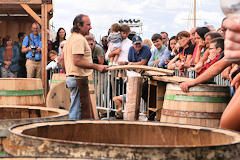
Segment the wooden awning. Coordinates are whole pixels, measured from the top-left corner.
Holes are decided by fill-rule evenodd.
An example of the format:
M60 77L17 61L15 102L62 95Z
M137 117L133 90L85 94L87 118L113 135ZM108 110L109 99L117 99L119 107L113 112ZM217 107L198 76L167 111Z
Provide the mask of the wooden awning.
M2 31L9 33L11 29L12 30L16 32L19 32L16 30L14 30L15 25L12 23L21 23L18 21L25 22L31 22L36 21L41 25L42 45L42 80L44 88L44 94L46 98L47 92L47 74L45 68L47 64L47 30L49 25L49 21L52 17L53 15L53 11L52 0L0 0L0 26L3 20L6 23L2 24L5 26ZM26 24L22 25L22 24L17 27L20 28L26 26ZM6 22L10 22L11 20L11 24L7 24Z

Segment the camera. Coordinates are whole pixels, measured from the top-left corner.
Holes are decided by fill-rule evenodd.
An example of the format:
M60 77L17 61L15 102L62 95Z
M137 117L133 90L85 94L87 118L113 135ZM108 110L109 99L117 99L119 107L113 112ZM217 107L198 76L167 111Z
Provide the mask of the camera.
M37 47L35 46L30 46L30 47L32 51L32 55L30 55L34 58L36 53Z

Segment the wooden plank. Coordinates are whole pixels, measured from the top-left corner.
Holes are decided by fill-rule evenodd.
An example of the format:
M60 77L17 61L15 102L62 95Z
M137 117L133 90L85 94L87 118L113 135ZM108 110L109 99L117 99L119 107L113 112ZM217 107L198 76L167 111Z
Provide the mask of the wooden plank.
M96 99L95 95L94 84L93 76L91 74L88 78L88 83L90 96L92 104L92 108L94 116L95 121L96 120L99 119L97 109Z
M144 65L121 65L117 66L113 66L108 68L108 70L112 71L113 70L121 70L126 69L133 70L140 69L144 71L155 71L159 72L166 73L169 75L173 75L174 71L173 70L169 70L155 67L152 67Z
M148 84L151 85L157 86L157 84L158 82L154 80L148 80Z
M20 4L25 11L30 15L41 25L42 23L41 19L30 7L26 4Z
M2 14L26 14L26 11L23 9L21 5L17 4L0 4L0 13ZM41 15L41 5L28 5L36 14ZM13 15L9 15L11 16Z
M166 76L167 74L168 73L164 73L156 71L146 71L145 70L144 75L151 76Z
M42 79L44 91L44 96L46 99L47 93L47 72L45 68L46 68L47 62L47 56L48 52L47 47L47 29L48 17L47 8L47 4L43 4L41 5L42 11L42 21L41 25L42 24L41 28L42 40L42 58L41 65Z
M138 120L139 116L140 105L142 84L143 77L128 77L127 90L127 92L126 97L127 95L126 101L126 105L124 111L124 120Z
M0 0L0 4L42 4L42 0Z
M152 76L153 81L154 80L166 82L177 83L185 82L186 81L192 80L194 79L184 77L172 76Z

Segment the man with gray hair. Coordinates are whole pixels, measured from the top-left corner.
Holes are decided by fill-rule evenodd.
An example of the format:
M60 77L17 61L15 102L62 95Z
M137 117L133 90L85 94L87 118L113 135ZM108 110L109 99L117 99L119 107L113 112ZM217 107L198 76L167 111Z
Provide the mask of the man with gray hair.
M90 19L87 15L81 14L76 16L73 22L73 27L71 31L71 34L63 48L64 57L64 61L67 79L66 77L66 83L71 93L71 106L69 110L69 118L74 120L83 119L94 119L92 104L91 103L88 85L88 78L92 73L93 69L97 70L101 72L107 72L107 67L103 65L97 64L92 63L92 59L91 50L85 37L84 36L88 35L91 28L91 23Z

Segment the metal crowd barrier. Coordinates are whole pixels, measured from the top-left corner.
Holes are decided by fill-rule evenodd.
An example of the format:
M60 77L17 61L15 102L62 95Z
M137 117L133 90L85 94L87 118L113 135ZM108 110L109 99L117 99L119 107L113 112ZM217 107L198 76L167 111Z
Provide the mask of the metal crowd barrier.
M180 74L178 69L175 69L175 76L177 76L191 78L195 79L197 76L197 74L194 70L194 68L188 68L188 70ZM214 81L217 85L221 85L230 86L230 82L227 80L225 80L223 79L221 74L217 75L215 78L214 76Z
M96 98L97 108L100 114L100 117L105 117L103 118L109 119L111 115L111 113L113 113L117 110L116 106L113 101L113 97L118 96L125 94L126 94L126 72L125 70L121 70L109 71L105 73L101 73L95 70L94 70L93 74L94 80L95 94ZM140 112L146 112L147 108L147 104L145 103L143 99L141 99ZM124 102L123 105L123 111L121 112L124 112Z
M101 115L107 119L108 119L113 115L109 115L113 112L117 110L117 109L112 99L115 96L126 94L126 74L125 70L121 70L109 71L106 73L101 73L95 70L93 73L94 78L95 94L96 98L97 108L100 114ZM196 78L197 76L196 72L192 69L194 68L190 68L185 72L180 74L177 69L176 71L175 69L175 76L178 76L192 78ZM218 85L230 85L230 82L222 79L221 74L219 74L214 78L214 82ZM146 112L147 110L147 105L144 101L143 98L141 101L140 112ZM124 102L123 104L123 113L124 111Z

